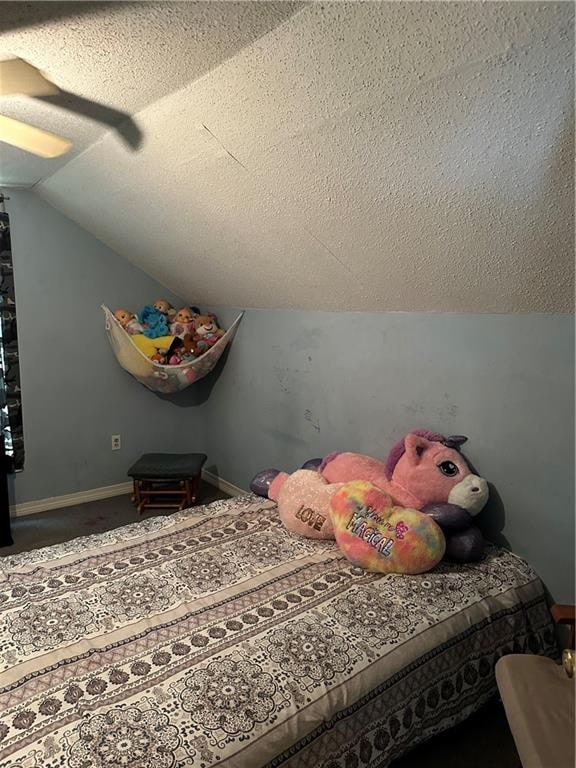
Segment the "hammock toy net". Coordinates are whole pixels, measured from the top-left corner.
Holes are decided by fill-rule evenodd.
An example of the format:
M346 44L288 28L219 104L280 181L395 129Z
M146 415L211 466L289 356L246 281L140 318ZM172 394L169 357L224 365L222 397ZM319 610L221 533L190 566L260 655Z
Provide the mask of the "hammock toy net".
M233 337L242 318L242 313L238 316L231 326L216 343L198 358L176 365L163 365L150 359L133 343L131 335L125 331L108 307L102 305L105 317L108 339L120 366L150 390L166 394L179 392L204 377L213 369Z

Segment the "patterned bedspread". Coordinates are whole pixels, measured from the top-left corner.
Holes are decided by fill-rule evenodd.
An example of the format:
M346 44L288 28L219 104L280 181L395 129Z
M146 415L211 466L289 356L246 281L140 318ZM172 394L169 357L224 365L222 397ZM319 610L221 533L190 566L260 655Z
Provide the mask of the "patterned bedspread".
M282 528L272 502L248 496L155 519L26 554L0 558L0 768L205 768L216 765L256 768L263 765L308 768L366 765L383 767L409 747L468 716L494 693L493 665L503 653L524 650L555 655L554 639L539 578L520 558L493 548L481 564L456 567L442 564L426 576L377 576L351 566L332 543L297 538Z

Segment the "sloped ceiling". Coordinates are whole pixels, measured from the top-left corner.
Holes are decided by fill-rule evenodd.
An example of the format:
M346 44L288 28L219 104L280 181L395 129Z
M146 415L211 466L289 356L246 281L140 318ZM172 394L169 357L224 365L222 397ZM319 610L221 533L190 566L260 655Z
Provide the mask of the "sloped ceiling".
M35 186L41 196L174 291L199 304L353 310L381 309L497 312L573 311L573 9L570 3L378 3L248 4L170 4L171 23L167 24L163 4L135 4L9 32L10 52L31 60L68 89L134 111L146 138L139 152L130 152L112 132L84 135L85 124L69 125L82 149ZM178 31L177 14L192 14L194 20ZM11 115L21 118L23 106L13 102Z
M300 8L301 3L272 3L229 2L223 14L219 2L2 2L0 9L0 59L22 57L47 73L59 87L126 113L137 113L157 100L197 79L276 26ZM45 160L0 144L0 180L7 184L31 185L53 174L102 137L107 129L98 123L33 99L22 97L4 97L0 105L2 114L31 123L73 139L74 147L70 154L51 160Z

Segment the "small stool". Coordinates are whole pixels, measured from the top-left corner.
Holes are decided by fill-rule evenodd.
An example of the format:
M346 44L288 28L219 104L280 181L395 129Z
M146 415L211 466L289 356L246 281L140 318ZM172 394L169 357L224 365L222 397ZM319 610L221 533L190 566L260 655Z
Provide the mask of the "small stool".
M133 480L133 494L132 501L136 506L140 514L148 508L167 509L183 509L194 504L197 498L200 485L202 467L207 459L206 455L201 453L181 454L159 454L152 453L143 455L130 468L127 473Z

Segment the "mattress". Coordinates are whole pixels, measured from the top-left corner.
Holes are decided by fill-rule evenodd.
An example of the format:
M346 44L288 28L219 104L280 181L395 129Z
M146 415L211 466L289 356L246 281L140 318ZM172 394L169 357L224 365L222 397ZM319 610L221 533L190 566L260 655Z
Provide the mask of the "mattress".
M504 653L557 654L541 580L523 560L505 551L491 547L481 564L458 566L443 563L424 576L375 575L356 568L343 557L333 543L300 538L283 529L273 503L251 495L140 522L105 533L28 553L0 558L0 768L206 768L213 766L328 768L362 765L385 766L409 748L467 717L495 692L494 665Z

